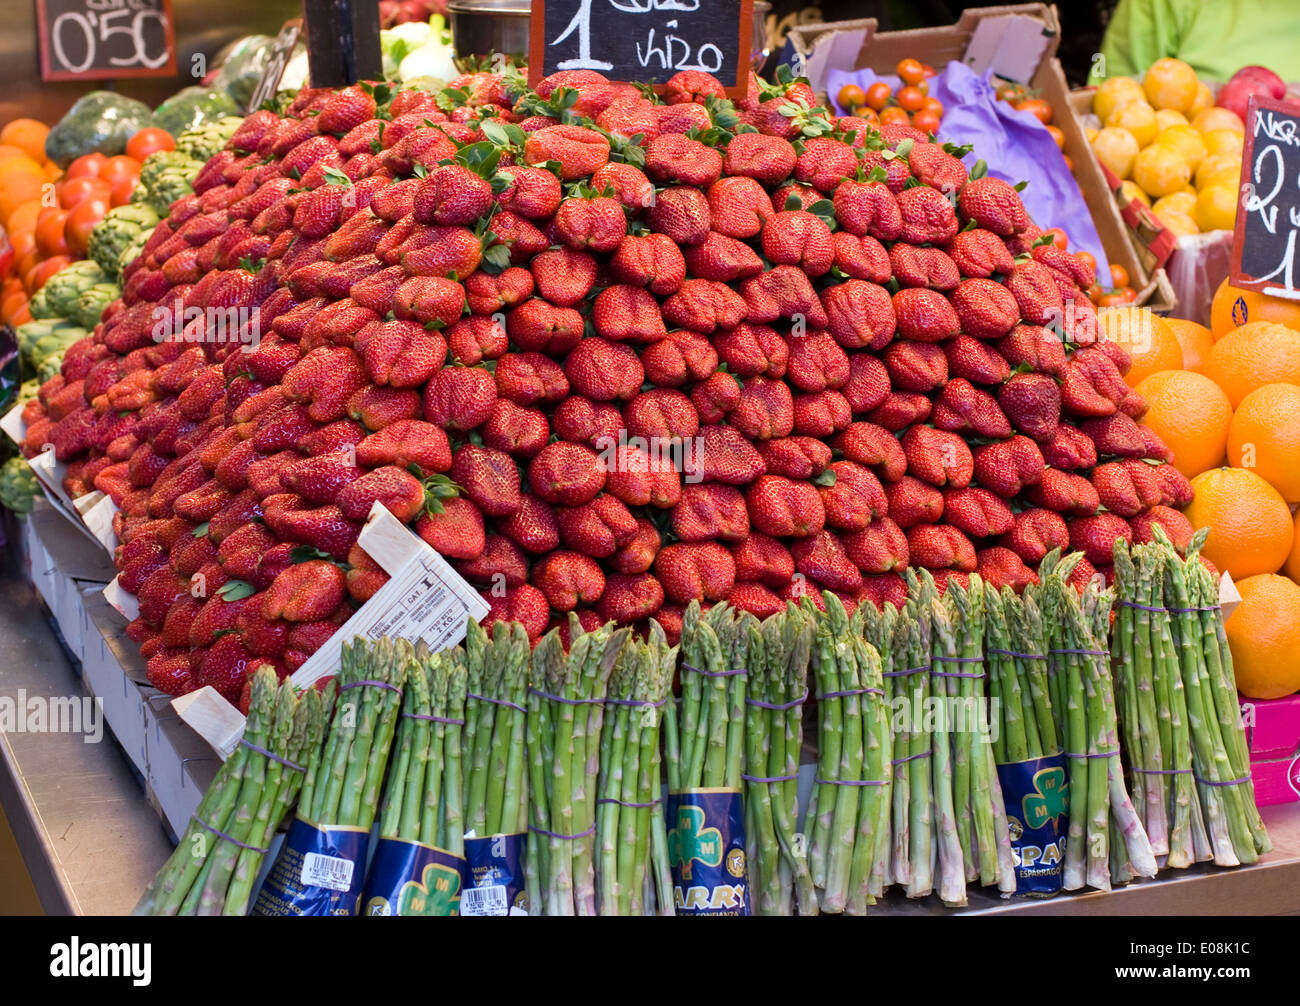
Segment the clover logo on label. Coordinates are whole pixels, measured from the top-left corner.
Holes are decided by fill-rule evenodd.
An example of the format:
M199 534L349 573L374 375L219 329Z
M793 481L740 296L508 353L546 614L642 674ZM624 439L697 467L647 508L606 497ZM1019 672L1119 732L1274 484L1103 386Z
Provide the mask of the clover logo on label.
M705 812L701 807L685 805L678 808L676 826L668 833L669 855L672 862L681 864L683 879L688 880L692 877L692 863L697 860L704 866L716 868L723 863L722 835L717 827L704 828Z
M1037 829L1043 827L1050 821L1067 813L1069 805L1069 789L1064 770L1056 766L1040 770L1033 776L1034 792L1025 796L1022 801L1022 811L1026 826L1031 829Z

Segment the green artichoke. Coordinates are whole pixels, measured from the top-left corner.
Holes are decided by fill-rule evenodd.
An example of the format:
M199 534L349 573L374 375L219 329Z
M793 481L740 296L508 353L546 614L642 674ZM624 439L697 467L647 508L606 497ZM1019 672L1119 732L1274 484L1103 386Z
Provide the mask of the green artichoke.
M45 358L40 364L37 372L40 383L48 381L61 372L64 357L64 353L60 351Z
M192 158L177 150L156 152L145 159L141 169L139 183L131 198L131 203L147 205L161 216L166 216L173 202L192 192L191 182L203 166L203 162Z
M123 249L133 243L140 233L155 226L160 218L149 205L129 204L113 208L93 229L89 241L89 256L98 264L105 274L116 279L120 277L118 262Z
M33 319L41 320L55 318L58 314L50 307L44 286L30 300L28 307Z
M116 282L104 282L95 284L82 292L78 301L78 310L71 318L87 329L93 329L99 321L105 307L121 295L121 289Z
M109 278L96 262L88 259L74 262L50 278L44 288L49 306L59 317L68 318L77 312L79 295L86 289Z
M41 491L36 477L23 457L15 456L6 461L0 468L0 504L18 514L25 514L32 509L34 497Z
M236 115L229 115L213 121L205 122L178 135L176 149L195 159L205 162L222 149L243 122L243 117Z
M151 227L139 233L121 252L116 267L116 274L120 283L126 269L141 253L154 229Z

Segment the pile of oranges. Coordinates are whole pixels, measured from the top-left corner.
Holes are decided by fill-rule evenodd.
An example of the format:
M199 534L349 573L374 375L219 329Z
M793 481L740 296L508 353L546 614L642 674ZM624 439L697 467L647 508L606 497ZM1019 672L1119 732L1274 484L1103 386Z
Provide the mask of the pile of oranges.
M1196 496L1185 512L1193 527L1210 529L1202 554L1219 569L1231 574L1243 599L1226 623L1240 691L1249 698L1277 698L1300 690L1300 520L1292 512L1300 502L1300 304L1234 288L1225 281L1215 293L1210 328L1188 321L1161 318L1133 307L1099 312L1103 335L1127 335L1133 366L1125 378L1150 404L1143 421L1174 451L1174 465L1190 480Z
M76 159L63 172L44 156L48 126L33 119L20 117L0 127L0 299L0 321L15 327L32 319L27 304L49 278L75 260L86 256L90 232L111 208L128 203L137 184L142 160L155 151L174 148L173 138L164 130L150 127L135 134L127 144L127 153L109 158L95 152Z
M884 124L896 123L909 124L925 133L937 135L944 111L942 103L928 94L928 80L937 74L934 68L913 58L905 58L897 64L896 71L901 83L897 92L885 81L876 81L865 89L855 84L844 85L836 95L836 103L849 114L865 118L873 123Z

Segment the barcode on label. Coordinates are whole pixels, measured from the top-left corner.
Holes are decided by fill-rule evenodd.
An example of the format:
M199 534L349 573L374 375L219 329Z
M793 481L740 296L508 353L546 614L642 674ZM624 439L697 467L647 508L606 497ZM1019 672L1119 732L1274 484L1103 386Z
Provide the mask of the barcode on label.
M508 914L507 891L503 885L484 886L462 890L460 910L462 916L503 916Z
M301 881L304 885L320 887L332 890L345 892L350 889L355 864L351 860L308 852L304 856L301 874Z

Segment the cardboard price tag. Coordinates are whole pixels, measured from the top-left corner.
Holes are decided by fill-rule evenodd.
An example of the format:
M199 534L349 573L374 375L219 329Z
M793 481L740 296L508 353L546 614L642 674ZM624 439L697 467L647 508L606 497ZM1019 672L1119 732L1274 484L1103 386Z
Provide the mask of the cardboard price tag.
M129 621L133 621L139 617L139 603L136 597L122 588L119 582L120 577L116 577L106 585L102 593L107 603Z
M117 541L113 526L113 520L118 511L118 507L110 497L101 493L99 499L81 513L85 524L95 538L99 541L110 556L114 555Z
M18 402L0 420L0 429L16 444L21 445L26 438L26 423L21 418L26 402Z
M51 505L91 540L98 545L100 541L86 525L82 517L83 509L88 509L104 497L99 491L80 497L75 501L68 496L61 483L67 467L56 460L53 450L46 450L28 460L28 464L36 475Z

